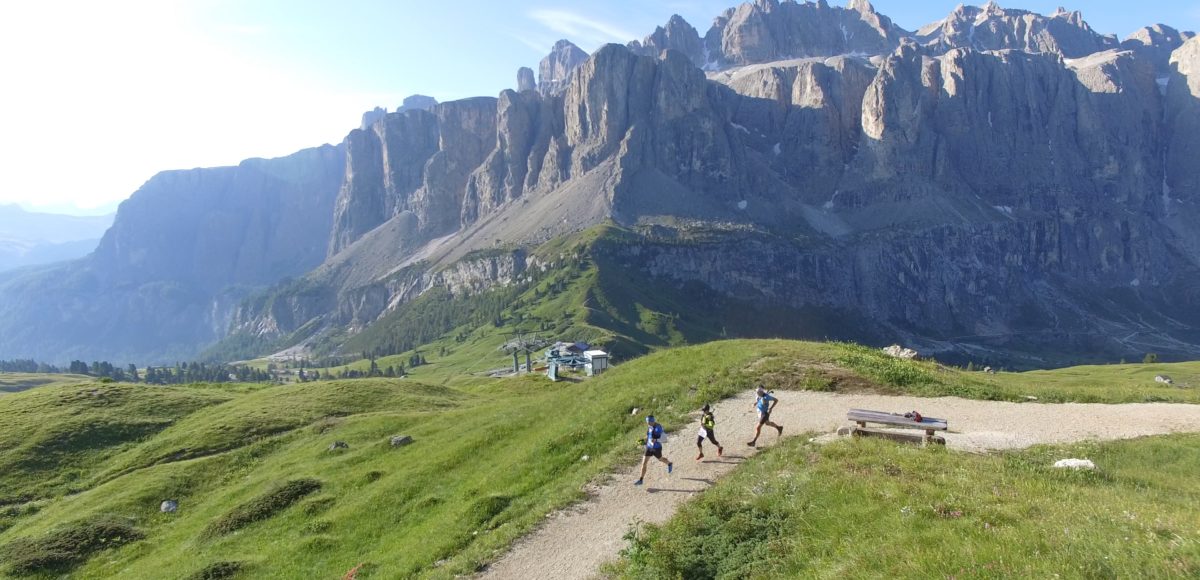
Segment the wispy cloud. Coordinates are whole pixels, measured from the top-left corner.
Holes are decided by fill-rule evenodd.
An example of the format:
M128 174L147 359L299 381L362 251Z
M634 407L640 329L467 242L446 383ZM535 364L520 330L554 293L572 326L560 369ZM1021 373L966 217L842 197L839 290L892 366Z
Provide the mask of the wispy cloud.
M529 17L551 30L579 44L594 46L610 42L624 43L637 38L637 35L624 29L620 26L603 20L586 16L572 11L553 9L540 9L529 12Z
M512 32L508 32L505 34L539 55L543 56L551 50L554 40L547 41L545 37L540 35L533 36L526 34L520 34Z

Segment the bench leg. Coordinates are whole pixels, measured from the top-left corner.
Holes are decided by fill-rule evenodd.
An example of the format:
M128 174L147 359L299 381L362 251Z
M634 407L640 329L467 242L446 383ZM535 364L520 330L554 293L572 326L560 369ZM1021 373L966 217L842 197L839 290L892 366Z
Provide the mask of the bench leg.
M934 435L934 430L925 430L925 434L923 440L923 446L928 446L932 439Z

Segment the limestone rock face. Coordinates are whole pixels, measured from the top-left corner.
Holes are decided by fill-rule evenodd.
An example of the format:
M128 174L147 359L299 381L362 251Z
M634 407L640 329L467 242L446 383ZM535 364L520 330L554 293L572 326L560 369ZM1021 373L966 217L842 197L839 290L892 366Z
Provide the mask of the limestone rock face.
M857 338L903 343L935 356L952 348L1037 353L1050 347L1125 354L1133 350L1200 355L1200 227L1200 41L1161 25L1141 30L1123 44L1092 31L1078 13L1035 14L996 6L965 7L911 36L862 0L837 8L826 3L758 0L724 12L703 37L678 17L637 43L602 46L590 57L565 40L541 64L536 88L529 68L518 75L518 91L444 103L409 98L398 112L372 111L340 147L324 147L281 160L251 160L236 168L164 173L131 199L93 257L49 273L0 276L0 356L123 358L95 344L120 344L130 352L190 353L230 328L256 338L282 338L308 327L357 333L433 287L459 297L526 279L531 246L602 223L617 223L630 239L610 252L613 263L687 294L697 289L769 312L778 307L833 316ZM304 277L243 301L248 291L298 274ZM82 333L98 338L84 345L62 338Z
M1181 202L1195 203L1200 197L1200 164L1196 163L1200 156L1200 38L1192 38L1173 53L1170 59L1172 70L1166 92L1166 113L1164 125L1168 142L1165 157L1166 176L1161 191L1164 202L1174 209Z
M971 48L979 50L998 50L1011 49L1037 53L1054 53L1069 58L1077 58L1116 47L1117 43L1115 37L1098 35L1083 19L1081 13L1060 9L1049 17L1023 10L1001 8L996 2L989 2L981 7L959 5L947 18L916 31L916 37L923 46L935 54L959 48Z
M890 19L876 12L871 4L863 0L853 2L846 8L832 7L824 0L814 4L772 0L755 0L730 9L718 17L704 39L709 61L718 68L803 57L830 56L853 53L877 54L893 50L906 33L892 23Z
M329 240L328 253L333 256L364 235L395 216L408 212L415 218L419 234L427 238L458 226L464 187L469 176L492 150L496 139L495 122L496 99L478 98L439 104L431 110L410 110L390 114L367 130L354 130L345 140L346 158L345 177L335 206L333 231Z
M673 15L665 26L657 27L655 31L634 47L635 52L657 58L664 50L675 50L681 53L697 66L703 68L708 64L704 44L697 30L679 15Z
M372 125L386 116L388 112L386 108L376 107L373 110L363 113L360 125L360 130L367 130Z
M465 226L474 222L481 216L491 212L501 205L543 185L554 185L558 180L551 178L543 182L542 170L551 146L552 137L562 132L562 112L552 106L558 103L552 98L545 98L533 91L514 92L505 90L500 96L497 107L497 146L469 179L462 208L461 221ZM557 159L551 155L550 166L557 166ZM550 175L556 175L560 168L552 167Z
M334 226L328 252L333 255L398 212L411 209L411 197L423 183L425 165L438 150L438 125L435 115L423 110L389 114L368 128L352 131L345 140L346 162L344 177L334 212Z
M1087 206L1097 195L1139 205L1150 199L1163 175L1154 158L1162 134L1155 120L1162 113L1151 66L1124 53L1109 52L1064 66L1055 55L1008 52L982 53L958 49L936 59L901 53L884 60L862 103L863 143L835 204L862 206L934 195L938 192L971 191L989 206L1035 209Z
M571 73L588 58L588 54L566 39L557 41L550 53L541 62L539 66L538 89L543 95L548 96L558 94L568 84Z
M250 159L235 167L166 171L153 177L121 205L117 218L93 254L82 259L0 280L0 352L43 360L83 358L151 364L194 358L203 347L224 336L236 306L249 293L288 276L299 276L321 264L331 226L333 205L345 167L342 147L324 146L277 159Z
M1154 24L1156 25L1143 27L1129 36L1121 45L1122 49L1141 52L1154 63L1156 70L1160 76L1169 76L1171 71L1170 60L1171 54L1189 40L1196 36L1194 32L1177 30L1164 24Z
M438 104L437 100L430 96L416 94L408 96L403 100L402 105L395 111L399 113L412 110L423 110L427 111L432 109Z
M536 91L537 87L534 71L527 67L521 67L518 69L517 80L517 92Z

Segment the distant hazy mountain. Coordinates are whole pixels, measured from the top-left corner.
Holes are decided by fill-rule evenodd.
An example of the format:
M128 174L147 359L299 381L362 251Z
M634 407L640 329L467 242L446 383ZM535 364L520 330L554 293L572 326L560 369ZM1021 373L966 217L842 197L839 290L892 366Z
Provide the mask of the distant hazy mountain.
M94 250L103 234L112 224L115 214L99 216L75 216L27 211L16 205L0 205L0 271L26 266L42 264L79 258Z

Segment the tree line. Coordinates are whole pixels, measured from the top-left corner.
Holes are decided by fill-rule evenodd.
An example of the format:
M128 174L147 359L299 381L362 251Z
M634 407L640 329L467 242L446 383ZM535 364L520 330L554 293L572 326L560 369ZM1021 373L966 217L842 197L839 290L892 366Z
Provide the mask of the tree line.
M123 367L104 361L94 361L90 363L74 359L66 368L26 359L13 360L0 360L0 372L10 372L52 374L77 374L115 381L166 385L191 383L266 382L276 380L273 372L242 365L230 365L199 362L177 363L173 366L149 366L141 370L133 363Z

